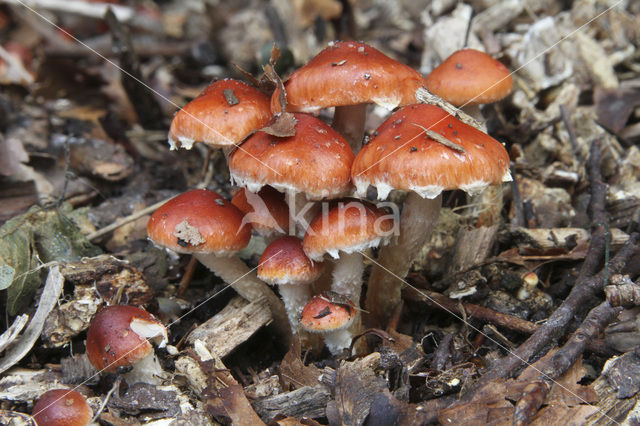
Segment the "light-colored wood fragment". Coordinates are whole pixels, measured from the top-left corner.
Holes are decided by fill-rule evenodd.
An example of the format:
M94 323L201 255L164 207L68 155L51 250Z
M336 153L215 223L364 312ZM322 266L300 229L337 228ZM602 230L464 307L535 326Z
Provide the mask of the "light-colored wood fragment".
M207 349L218 356L223 357L229 354L238 346L250 338L256 331L270 322L271 314L267 305L260 300L251 303L240 297L234 297L224 309L194 330L188 337L188 342L193 343L198 339L202 341Z
M577 244L581 244L589 242L590 233L588 230L580 228L530 228L516 227L509 230L512 238L522 238L523 241L518 245L521 247L529 246L545 250L571 247ZM616 250L622 246L628 239L629 235L617 228L610 228L611 240L610 239L611 249Z

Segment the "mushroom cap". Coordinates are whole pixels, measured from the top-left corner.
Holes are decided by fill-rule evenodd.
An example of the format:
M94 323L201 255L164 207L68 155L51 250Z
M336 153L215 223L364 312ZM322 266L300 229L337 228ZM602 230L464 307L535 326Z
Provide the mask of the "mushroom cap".
M32 415L35 421L38 426L86 426L91 420L93 413L84 396L76 391L69 389L57 389L50 390L42 394L33 408Z
M512 78L509 70L500 62L483 52L472 49L464 49L455 52L431 72L425 79L426 88L432 93L441 97L456 106L479 104L486 104L499 101L511 93L513 86Z
M233 152L229 157L229 167L232 180L239 186L245 187L253 192L257 192L262 186L269 185L283 192L291 191L305 193L308 199L334 198L342 196L352 190L350 172L354 155L348 142L337 132L318 118L305 114L296 113L295 136L279 138L260 131L251 136L243 143L242 148Z
M255 130L263 127L272 117L269 104L269 99L265 94L241 81L232 79L225 79L214 82L210 85L198 96L177 112L171 124L168 137L170 145L174 148L181 146L190 149L194 142L202 142L213 147L224 147L233 146L239 143Z
M289 210L284 198L284 194L269 186L265 186L256 194L242 188L235 194L231 201L244 215L245 221L249 221L254 229L261 235L266 236L270 236L276 234L285 234L289 228Z
M86 344L86 353L89 360L96 369L108 372L114 372L120 367L130 366L152 353L153 348L146 338L161 336L164 344L166 340L166 330L159 320L142 308L124 305L112 305L104 308L98 312L91 322L87 335Z
M337 258L340 250L350 253L386 243L394 228L394 221L392 215L380 208L376 207L370 203L354 199L345 199L333 203L327 212L319 212L310 223L303 240L303 248L308 257L313 260L321 260L325 253L329 253L333 258Z
M390 116L377 130L377 135L359 152L352 169L352 178L359 194L366 194L367 187L371 185L377 188L379 199L385 199L392 189L414 191L425 198L434 198L444 190L461 189L470 193L477 193L489 185L511 180L509 169L509 157L502 144L488 135L460 121L437 106L424 104L416 104L402 108ZM424 129L429 129L440 134L450 141L464 148L464 154L442 144L427 136Z
M212 191L203 189L195 189L183 193L168 201L153 213L147 225L147 232L150 239L156 244L180 253L214 253L219 256L230 255L235 253L247 245L251 236L251 228L243 223L243 213L235 206L218 194Z
M327 332L341 330L349 327L355 318L357 312L353 303L347 298L332 292L325 292L311 298L305 306L301 314L300 323L304 330L311 332ZM340 303L332 302L337 298L339 298Z
M291 236L285 236L277 239L270 243L264 251L260 259L257 272L258 278L272 285L289 285L308 284L314 281L321 275L324 265L320 262L313 262L307 257L302 248L302 242L299 238Z
M414 103L416 90L424 84L423 76L412 68L389 57L378 50L362 42L347 41L343 42L332 42L305 65L291 74L285 83L288 111L315 112L322 108L370 103L375 103L390 110L398 106ZM274 113L280 112L279 95L281 90L276 90L271 99L271 108Z

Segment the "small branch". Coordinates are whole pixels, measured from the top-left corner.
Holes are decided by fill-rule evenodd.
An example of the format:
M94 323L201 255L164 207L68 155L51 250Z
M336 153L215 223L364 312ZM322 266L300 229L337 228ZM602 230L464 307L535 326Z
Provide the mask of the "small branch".
M173 197L172 197L156 203L130 215L120 219L113 223L107 226L87 235L86 237L89 241L94 240L130 222L134 221L143 216L149 214L153 212Z
M459 305L457 300L451 299L439 293L426 290L417 290L409 289L406 294L411 299L426 303L433 307L444 310L453 312L461 315L465 314L470 318L475 318L486 321L492 324L525 334L532 334L540 327L529 321L474 304L466 303Z
M563 347L559 349L553 357L543 360L537 364L540 375L538 379L527 385L516 405L514 416L514 424L522 425L529 424L546 398L551 388L552 383L568 371L584 352L592 339L604 330L606 326L614 320L622 308L614 308L606 300L590 311L585 319Z
M461 121L485 133L483 125L472 117L467 114L460 109L454 106L438 96L429 92L425 87L419 87L416 92L416 98L419 103L425 103L435 105L441 108Z
M120 22L111 8L106 10L105 19L108 23L113 40L113 51L118 54L121 76L121 81L127 95L137 114L141 125L147 129L160 129L164 128L164 116L161 109L152 92L148 86L139 82L143 81L139 60L135 53L128 28Z
M436 141L449 148L461 153L465 153L466 151L462 146L458 145L444 137L444 136L432 130L426 128L420 125L415 123L410 123L415 126L421 128L425 132L427 136Z

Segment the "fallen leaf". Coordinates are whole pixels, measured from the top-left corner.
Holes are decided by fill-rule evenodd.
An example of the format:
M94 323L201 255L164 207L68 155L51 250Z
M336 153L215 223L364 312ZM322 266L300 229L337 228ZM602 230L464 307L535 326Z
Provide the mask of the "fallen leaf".
M604 89L596 87L594 91L594 96L595 110L598 122L616 134L623 130L629 118L637 106L640 105L640 89L634 88L623 87L612 89Z

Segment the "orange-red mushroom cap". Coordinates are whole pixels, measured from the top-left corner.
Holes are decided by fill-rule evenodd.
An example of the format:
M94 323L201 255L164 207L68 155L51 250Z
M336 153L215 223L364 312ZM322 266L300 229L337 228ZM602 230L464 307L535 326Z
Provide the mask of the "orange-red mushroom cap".
M325 107L354 105L366 103L375 103L390 109L415 102L415 92L424 82L422 75L408 66L388 57L378 50L362 42L347 41L343 42L333 42L305 65L291 74L285 83L288 111L313 112ZM280 112L279 95L280 91L276 89L271 100L271 108L274 113Z
M142 308L124 305L114 305L106 307L96 314L91 323L87 334L86 347L86 353L89 360L96 369L108 372L114 372L120 367L130 366L151 354L153 349L146 337L161 337L160 345L164 345L167 339L166 330L159 320Z
M255 193L264 185L269 185L283 192L291 191L305 193L309 199L334 198L342 196L352 190L350 171L354 156L349 144L343 137L324 122L310 115L296 113L295 135L290 137L276 137L260 131L252 135L243 143L242 148L233 152L229 158L229 167L232 180L239 186L245 187Z
M456 106L479 104L485 104L499 101L511 93L513 86L512 78L508 69L500 62L483 52L472 49L464 49L455 52L431 72L425 79L425 86L431 92L441 97Z
M154 243L180 253L213 253L221 256L233 254L245 247L249 242L251 235L251 228L243 223L243 214L238 208L218 194L212 191L201 189L186 191L170 200L153 213L147 225L148 236Z
M84 396L76 391L69 389L57 389L50 390L41 395L33 409L32 415L38 426L86 426L91 420L93 413Z
M488 135L460 121L437 106L424 104L416 104L402 108L390 116L377 130L377 135L359 152L352 169L352 177L358 193L364 195L369 185L376 186L379 199L385 199L392 189L414 191L425 198L434 198L444 190L461 189L471 193L479 192L487 186L511 180L509 169L509 157L502 144ZM459 152L427 136L424 128L438 133L450 141L464 148L465 152Z
M277 239L267 246L262 255L259 262L257 274L260 279L270 284L286 285L307 284L313 282L321 275L324 265L320 262L313 262L307 257L302 248L302 242L299 238L291 236L285 236Z
M394 218L390 213L367 202L353 199L347 199L334 202L327 212L320 212L310 223L303 240L303 247L306 254L313 260L321 260L325 253L329 253L334 258L338 258L340 250L349 253L363 250L369 247L377 246L386 241L391 235L394 225Z
M285 234L289 228L289 211L288 206L285 201L284 194L269 186L264 186L257 194L249 191L245 188L240 188L231 201L244 215L245 222L249 222L258 233L265 236L269 236L275 234Z
M352 302L345 297L331 292L326 292L310 299L303 309L300 320L300 324L306 331L313 332L325 332L341 330L349 327L355 318L357 312ZM333 302L339 296L339 303Z
M241 81L230 79L225 79L214 82L204 90L201 94L179 110L172 121L168 137L172 148L180 146L190 149L194 142L202 142L213 147L226 147L233 146L241 142L252 132L264 126L271 118L269 99L265 94Z

